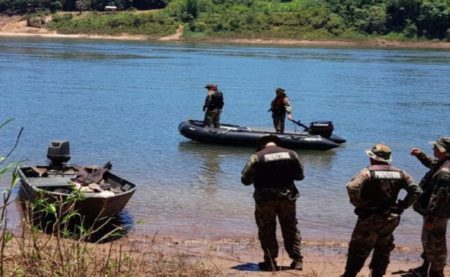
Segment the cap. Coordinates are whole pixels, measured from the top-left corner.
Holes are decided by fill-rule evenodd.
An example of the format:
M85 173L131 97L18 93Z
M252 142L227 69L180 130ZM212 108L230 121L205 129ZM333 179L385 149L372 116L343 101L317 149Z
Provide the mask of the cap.
M262 136L259 140L259 144L262 145L264 145L270 142L274 142L275 144L279 144L281 141L279 137L275 135L271 134L270 135L266 135Z
M450 156L450 137L440 137L435 141L429 142L432 144L436 146L439 150L441 152L447 155L448 156Z
M207 84L205 87L205 88L210 89L217 90L217 85L213 84Z
M392 154L390 147L384 144L375 144L370 150L366 150L366 154L371 158L374 160L387 163L391 163L392 161L391 152Z
M277 88L276 91L276 93L285 93L285 90L282 88Z

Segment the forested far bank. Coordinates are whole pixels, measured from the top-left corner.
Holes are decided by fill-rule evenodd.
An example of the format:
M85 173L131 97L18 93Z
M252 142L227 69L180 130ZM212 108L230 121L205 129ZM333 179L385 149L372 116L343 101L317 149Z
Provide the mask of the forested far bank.
M38 0L31 1L19 0L0 0L0 12L6 14L26 14L32 26L44 25L61 33L89 33L113 35L122 33L147 35L156 37L174 33L179 25L184 25L184 37L199 38L207 37L260 39L335 40L343 39L358 40L377 38L396 40L429 40L450 41L450 0L281 0L277 1L257 0L137 0L133 1L123 0ZM104 12L106 6L114 6L118 11L113 12ZM51 21L39 19L51 14ZM54 13L59 11L75 11L78 13ZM142 12L142 10L153 10L150 12Z

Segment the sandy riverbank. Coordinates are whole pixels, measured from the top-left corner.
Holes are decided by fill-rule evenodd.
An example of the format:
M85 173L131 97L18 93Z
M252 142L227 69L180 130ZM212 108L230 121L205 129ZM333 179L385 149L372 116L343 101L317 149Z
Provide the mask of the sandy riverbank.
M319 41L305 40L275 39L232 39L210 38L205 38L197 41L212 43L243 44L266 45L294 46L341 47L357 47L380 48L406 48L429 49L450 49L450 42L434 42L430 41L412 42L408 42L381 40L359 41L347 41L323 40ZM135 35L123 34L115 36L107 35L79 34L58 34L57 32L43 28L28 27L25 19L19 16L0 16L0 37L32 37L53 38L76 39L92 39L142 41L155 41L144 35ZM183 37L183 26L180 25L174 34L156 39L156 41L190 42L195 40Z
M178 237L166 237L159 235L152 243L154 247L169 256L183 255L194 261L198 261L206 267L217 269L224 276L309 276L336 277L341 275L345 267L347 248L346 242L305 241L302 246L302 252L304 256L304 270L300 271L287 269L291 261L280 243L280 254L277 260L281 269L277 272L262 272L257 269L257 263L261 261L262 254L257 237L245 238L199 239L190 239ZM397 246L391 256L391 262L385 276L393 276L412 277L406 273L408 269L420 265L421 261L419 257L420 248ZM132 251L139 252L149 239L144 236L130 236L117 241L137 248ZM365 266L357 277L366 277L370 276L368 265L371 260L367 259ZM450 268L446 267L445 276L450 276Z

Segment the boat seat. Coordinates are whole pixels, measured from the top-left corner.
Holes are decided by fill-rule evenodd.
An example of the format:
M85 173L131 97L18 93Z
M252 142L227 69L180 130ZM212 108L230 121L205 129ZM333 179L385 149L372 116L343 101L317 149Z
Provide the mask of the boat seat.
M40 177L32 178L28 178L29 184L35 187L69 187L73 186L73 184L70 177L66 176L62 177L48 177L44 178Z

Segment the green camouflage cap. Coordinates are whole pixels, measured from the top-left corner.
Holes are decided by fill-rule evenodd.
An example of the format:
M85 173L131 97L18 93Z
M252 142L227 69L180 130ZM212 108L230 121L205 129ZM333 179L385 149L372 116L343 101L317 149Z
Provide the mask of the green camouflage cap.
M440 152L444 153L445 155L450 156L450 137L440 137L435 141L429 142L432 144L436 146Z

